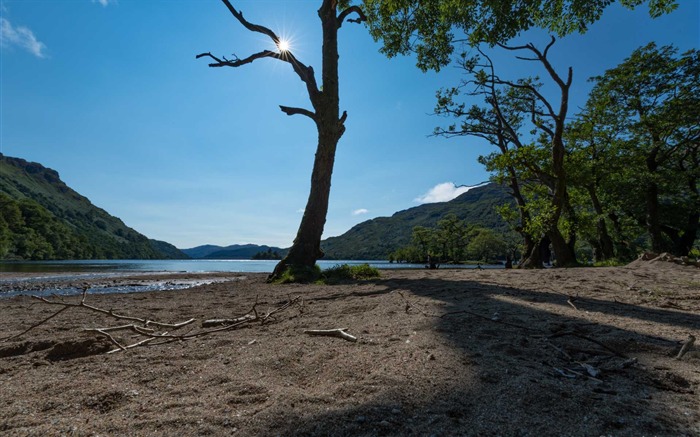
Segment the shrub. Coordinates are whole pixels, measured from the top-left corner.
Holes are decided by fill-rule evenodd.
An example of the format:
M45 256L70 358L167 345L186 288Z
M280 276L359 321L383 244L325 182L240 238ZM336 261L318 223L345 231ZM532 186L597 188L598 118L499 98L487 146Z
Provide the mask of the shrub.
M379 270L366 264L350 266L346 264L335 266L326 270L321 273L321 280L325 283L337 283L345 281L362 280L376 278L380 276Z

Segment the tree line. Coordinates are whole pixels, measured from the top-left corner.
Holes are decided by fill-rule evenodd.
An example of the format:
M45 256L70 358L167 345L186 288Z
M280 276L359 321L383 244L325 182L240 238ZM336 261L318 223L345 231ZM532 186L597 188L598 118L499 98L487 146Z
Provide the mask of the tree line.
M459 264L467 261L488 263L512 259L517 249L513 235L505 235L486 228L480 227L463 220L459 220L455 214L449 214L437 222L435 227L416 226L412 229L412 243L389 254L389 262L426 263L424 262Z
M437 128L435 133L444 136L474 136L486 139L496 150L479 158L496 180L509 186L517 205L513 208L503 207L502 214L523 239L523 267L541 266L542 245L551 245L559 265L576 265L585 257L597 261L628 260L644 249L687 257L696 243L700 214L700 54L694 49L681 54L672 46L657 47L653 42L636 50L618 66L590 79L594 84L586 105L571 118L568 104L572 78L572 68L560 75L547 57L555 42L553 38L542 51L531 44L518 47L500 45L503 49L531 55L528 60L540 63L557 90L556 98L544 97L543 82L536 78L502 79L488 55L479 48L476 56L463 55L460 65L469 77L457 86L439 92L435 113L454 119L448 126ZM464 97L478 97L482 103L467 105Z
M588 25L598 20L610 1L572 2L550 2L535 0L513 3L489 0L475 2L467 0L399 0L392 2L365 0L372 35L383 42L382 51L388 55L415 53L419 69L438 70L454 61L465 73L466 80L438 92L435 113L452 120L434 131L444 137L466 136L482 138L493 146L493 152L478 159L493 175L493 180L509 187L516 206L501 208L501 213L522 240L522 267L541 267L545 250L551 247L558 265L575 265L589 258L599 262L628 260L644 249L684 256L697 250L700 198L698 186L700 145L700 57L696 48L681 54L674 46L657 47L653 42L634 51L619 65L589 80L594 84L584 108L575 113L570 106L571 88L578 86L572 68L562 69L551 61L550 51L555 50L555 35L543 48L533 44L509 45L513 37L534 26L560 36L585 31ZM506 51L525 63L534 63L542 72L541 77L506 78L489 55L495 50ZM677 7L676 1L619 0L622 5L631 8L647 4L652 18L669 13ZM458 41L467 48L455 58L454 51ZM464 38L456 37L454 32L463 32Z

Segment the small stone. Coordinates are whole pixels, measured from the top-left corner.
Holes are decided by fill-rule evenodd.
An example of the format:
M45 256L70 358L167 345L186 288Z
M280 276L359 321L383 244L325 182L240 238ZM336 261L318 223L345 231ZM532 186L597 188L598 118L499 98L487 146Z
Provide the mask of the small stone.
M434 354L430 353L428 356L428 360L436 360L436 356L435 358Z
M386 420L381 420L383 421L379 422L379 426L384 427L389 427L390 425L390 423Z
M364 416L359 416L354 420L358 423L362 423L366 422L366 417Z
M395 415L401 414L401 410L397 408L395 408L391 410L391 413Z

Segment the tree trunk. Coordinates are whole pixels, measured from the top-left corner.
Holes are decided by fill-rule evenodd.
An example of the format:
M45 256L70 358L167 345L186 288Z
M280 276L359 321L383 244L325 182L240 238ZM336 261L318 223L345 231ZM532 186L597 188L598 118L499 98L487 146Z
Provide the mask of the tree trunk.
M316 116L315 120L318 132L318 143L311 180L311 188L304 214L294 242L287 256L278 263L268 280L273 281L281 276L283 272L289 268L312 269L319 258L324 257L320 247L320 243L326 220L330 194L331 180L337 145L345 129L343 124L346 114L339 118L338 43L337 36L339 27L335 0L324 0L318 14L322 22L323 34L322 57L322 87L317 99L313 100Z
M539 269L543 268L543 245L549 245L549 239L545 237L537 241L536 241L529 237L526 240L526 247L529 241L529 252L524 252L522 260L518 267L524 269Z
M600 261L606 260L614 258L614 243L608 232L603 209L594 186L590 184L587 188L595 211L597 215L596 227L597 233L597 240L595 246L596 249L595 260Z
M658 253L666 251L666 249L661 231L659 216L658 193L658 187L653 182L646 188L646 220L647 230L651 241L652 251Z
M558 227L553 227L547 234L551 242L554 253L556 257L556 267L568 267L577 265L578 263L576 259L575 254L570 245L562 235Z

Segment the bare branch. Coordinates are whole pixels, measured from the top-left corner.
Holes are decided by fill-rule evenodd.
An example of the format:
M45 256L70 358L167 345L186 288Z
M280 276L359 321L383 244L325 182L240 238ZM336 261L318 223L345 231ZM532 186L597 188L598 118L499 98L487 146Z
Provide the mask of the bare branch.
M31 326L25 330L16 335L5 338L3 341L6 341L19 337L33 329L41 325L49 320L54 317L58 315L62 312L68 308L67 306L63 308L62 308L50 316L43 320Z
M210 57L216 62L208 64L211 67L238 67L252 62L261 58L271 58L283 61L289 63L295 72L306 85L312 104L316 106L317 97L320 92L318 88L312 67L302 64L290 51L278 52L269 50L265 50L243 59L239 59L229 60L225 58L220 58L215 56L210 53L202 53L196 56L197 59L204 57ZM271 39L275 46L279 46L280 41L280 37L267 27L251 23L244 18L242 13L234 8L231 4L229 0L222 0L225 5L234 17L248 30L266 35Z
M367 18L362 10L359 6L350 6L339 14L338 19L337 17L338 28L340 28L345 20L350 14L355 13L359 16L355 19L349 19L346 21L354 23L358 23L358 24L362 22L367 21Z
M315 121L317 121L317 117L315 112L302 108L293 107L289 107L280 105L281 111L290 116L299 114L300 115L304 115L310 118Z
M215 60L217 62L208 64L211 67L237 67L251 63L257 59L269 57L274 58L280 59L280 54L269 50L264 50L264 51L254 54L244 59L237 58L233 60L229 60L225 58L221 59L215 56L210 53L203 53L196 56L196 60L202 57L209 57Z
M231 4L229 0L222 0L225 5L234 17L247 29L253 32L257 32L266 35L271 38L276 45L278 45L281 39L271 30L266 27L259 25L253 24L247 21L243 16L242 12L236 10Z

